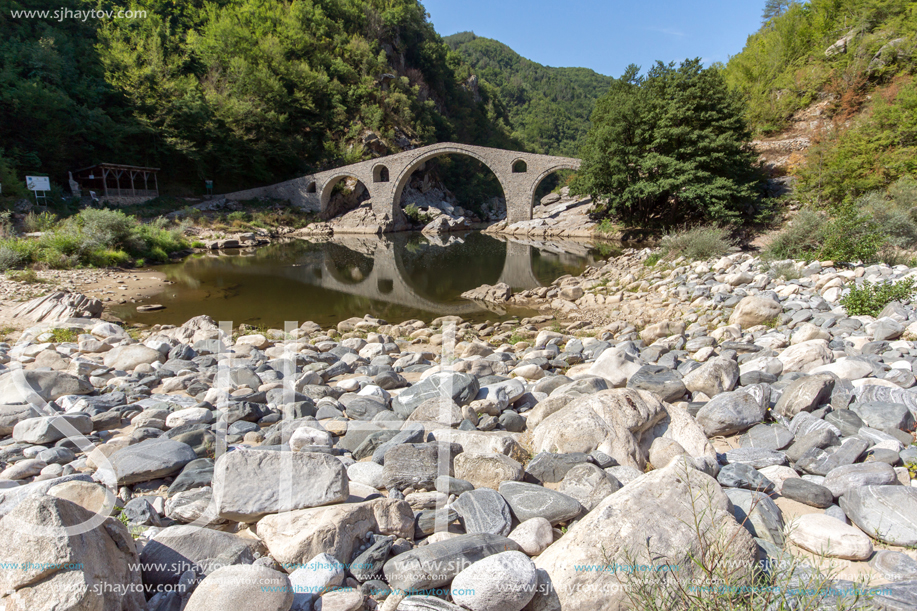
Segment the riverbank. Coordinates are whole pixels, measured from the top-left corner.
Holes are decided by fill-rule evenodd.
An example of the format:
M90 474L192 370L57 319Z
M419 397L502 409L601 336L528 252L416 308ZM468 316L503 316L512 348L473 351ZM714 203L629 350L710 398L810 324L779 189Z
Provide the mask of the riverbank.
M917 268L881 266L836 267L829 262L767 264L744 252L708 261L648 261L648 251L631 251L576 278L560 279L541 300L573 304L570 313L477 325L446 315L430 322L354 317L329 328L298 320L293 330L239 328L228 336L208 317L127 333L119 325L79 320L41 325L12 347L1 346L0 386L7 404L1 408L0 514L51 529L91 585L161 589L148 609L174 605L202 611L201 597L216 591L249 607L291 609L298 584L319 584L308 602L389 609L463 601L486 611L514 608L638 606L639 596L691 587L710 600L743 601L747 608L763 608L765 592L790 606L874 598L876 605L917 603L910 580L917 574L917 497L911 477L917 393L917 312L909 300L885 305L875 316L851 316L837 303L846 290L867 281L917 278ZM56 557L7 518L0 520L0 553L10 561L54 563ZM66 441L50 419L20 404L24 390L22 378L96 446L83 451ZM13 590L24 600L58 600L69 573L52 571L40 583ZM176 554L194 565L206 566L218 548L223 568L188 579L160 560ZM66 536L64 526L90 519L94 512L119 515L78 538ZM576 319L591 295L604 297L611 321ZM672 316L641 326L622 307L637 305ZM662 567L670 582L626 566ZM253 578L270 579L279 589L249 588ZM289 480L286 500L270 492ZM411 593L432 588L437 603ZM181 593L159 587L184 582ZM694 569L703 557L711 572Z

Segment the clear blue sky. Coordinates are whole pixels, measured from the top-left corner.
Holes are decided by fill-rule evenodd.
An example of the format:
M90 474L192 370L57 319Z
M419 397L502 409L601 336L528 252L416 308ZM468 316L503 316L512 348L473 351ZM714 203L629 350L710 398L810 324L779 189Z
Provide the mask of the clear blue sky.
M496 0L421 0L438 32L444 36L463 31L472 31L479 36L495 39L507 45L524 57L541 64L556 67L587 67L605 75L620 76L628 64L635 63L645 71L658 59L666 62L701 57L706 64L718 61L725 62L742 49L748 36L758 30L764 0Z

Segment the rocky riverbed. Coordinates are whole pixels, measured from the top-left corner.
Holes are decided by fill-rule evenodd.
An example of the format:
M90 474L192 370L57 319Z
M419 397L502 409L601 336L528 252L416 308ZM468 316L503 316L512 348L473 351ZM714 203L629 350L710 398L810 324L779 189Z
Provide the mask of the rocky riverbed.
M261 334L220 328L208 317L129 334L117 324L87 318L39 323L13 344L0 344L0 559L0 606L7 609L230 610L421 610L517 611L644 608L645 595L672 601L680 590L748 600L746 608L764 608L757 584L792 604L836 608L911 609L917 607L917 496L907 464L917 461L914 433L916 409L917 312L911 303L891 303L878 317L848 316L837 302L851 284L916 276L917 269L792 262L766 264L744 252L707 262L674 261L645 265L649 251L629 251L609 263L530 294L489 297L536 300L552 313L519 321L473 325L451 317L394 324L368 317L345 320L330 330L309 322Z

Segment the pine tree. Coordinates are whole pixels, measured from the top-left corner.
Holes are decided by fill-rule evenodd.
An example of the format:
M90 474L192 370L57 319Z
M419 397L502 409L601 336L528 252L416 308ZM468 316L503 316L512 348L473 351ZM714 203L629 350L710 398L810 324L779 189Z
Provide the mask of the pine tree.
M756 167L756 156L746 145L750 137L744 119L741 98L727 87L721 71L718 67L703 68L700 59L684 61L679 67L659 62L642 78L638 67L631 65L598 102L592 116L592 126L581 154L583 164L573 188L604 202L600 211L604 215L639 227L664 226L695 222L740 222L748 216L760 177Z
M766 0L764 9L762 13L762 26L768 22L773 18L782 14L792 5L795 4L795 0Z

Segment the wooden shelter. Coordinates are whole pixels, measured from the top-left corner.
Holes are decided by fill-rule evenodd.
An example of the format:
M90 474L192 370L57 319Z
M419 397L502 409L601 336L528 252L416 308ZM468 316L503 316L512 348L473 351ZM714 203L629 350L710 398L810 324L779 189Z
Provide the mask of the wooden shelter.
M88 191L94 191L106 197L155 197L159 196L157 174L160 168L134 166L118 164L102 163L70 172L73 178L79 185L81 190ZM139 186L142 180L142 188Z

